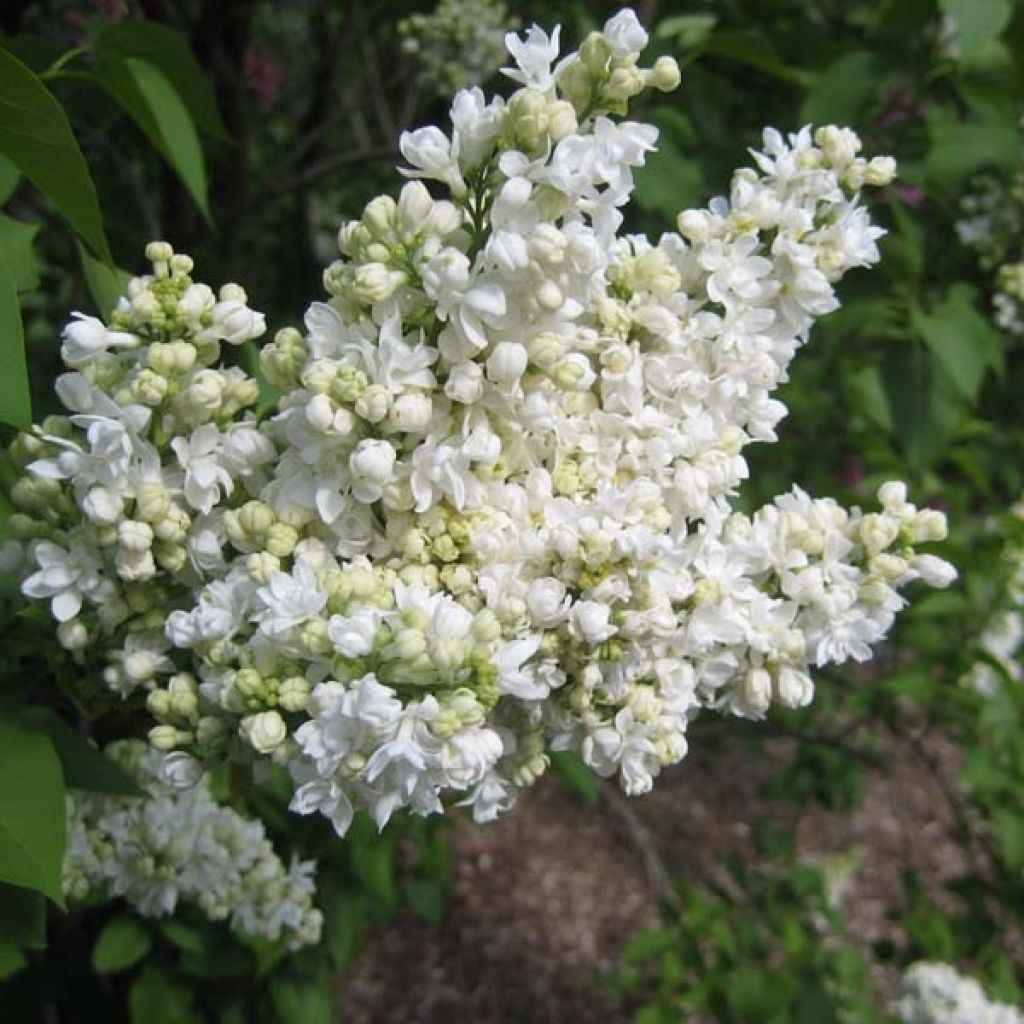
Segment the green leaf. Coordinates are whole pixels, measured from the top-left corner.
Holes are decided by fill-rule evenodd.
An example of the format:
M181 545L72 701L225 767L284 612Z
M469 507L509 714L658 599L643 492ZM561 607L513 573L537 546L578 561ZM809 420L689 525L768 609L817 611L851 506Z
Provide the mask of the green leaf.
M1021 151L1021 136L1013 121L993 116L961 119L947 108L933 107L928 116L928 129L932 144L924 165L928 179L940 188L954 190L959 189L973 175L985 168L991 167L1003 171L1011 171L1017 164Z
M558 751L551 755L552 764L560 780L568 790L588 804L595 805L599 800L601 788L598 778L583 762L577 755L569 751Z
M744 30L729 30L713 33L705 43L703 49L705 53L730 59L750 66L773 77L807 87L811 86L815 77L812 72L789 66L783 63L766 35L758 29Z
M138 125L180 178L204 216L209 219L206 176L202 151L197 133L188 111L177 92L159 68L147 60L136 57L107 57L97 62L96 77Z
M6 202L14 192L18 185L21 175L16 165L5 157L0 156L0 203Z
M128 969L144 958L152 946L153 938L151 932L136 918L129 915L122 915L113 918L103 927L93 947L91 960L93 968L100 974L117 973Z
M48 708L34 707L22 713L19 717L31 727L47 735L51 741L61 763L65 781L68 787L106 794L141 798L145 794L138 784L95 746L55 712Z
M328 984L314 979L290 977L278 975L271 980L270 990L274 1008L282 1024L332 1024L335 1018Z
M213 91L200 64L184 36L165 25L148 21L126 20L108 25L96 39L96 50L100 56L133 57L142 58L158 69L172 85L183 102L195 124L205 133L224 140L229 137L217 107Z
M976 398L987 368L1001 351L1001 341L998 334L974 307L974 290L968 285L957 283L952 286L943 301L927 314L916 311L912 314L912 324L955 389L972 403Z
M0 943L11 944L21 948L42 949L46 947L46 899L41 893L28 889L0 883Z
M21 292L32 291L39 286L39 264L33 246L35 237L41 227L40 223L25 223L0 213L0 253L7 267L11 269L17 291Z
M64 783L58 758L48 737L9 717L3 716L0 720L0 881L40 891L63 908L62 867L65 845L66 819Z
M892 414L886 397L884 385L879 367L871 364L857 369L847 374L844 380L848 400L852 407L876 426L890 434L893 429Z
M322 888L319 895L324 917L324 940L334 965L339 970L346 969L358 950L364 923L363 896L359 893L346 890L334 882Z
M0 250L0 421L28 430L32 423L31 401L24 347L24 338L15 278Z
M881 81L879 59L868 51L853 51L845 54L826 68L808 90L798 116L798 124L810 123L815 125L857 123L869 101L876 92Z
M957 40L959 44L961 59L968 59L997 39L1010 20L1012 9L1011 0L940 0L940 8L955 21Z
M79 254L88 289L101 319L107 319L121 297L125 294L131 274L109 263L95 259L84 246L78 245Z
M102 217L95 186L61 105L33 72L9 52L0 48L0 153L14 164L66 218L71 226L99 257L109 260L109 251L102 224Z
M996 812L995 820L1001 849L1003 856L1011 870L1016 871L1024 866L1024 814L1009 808L1003 808Z
M28 961L23 952L15 946L0 942L0 982L16 974L27 965Z
M130 1021L135 1024L199 1024L200 1019L194 1012L190 993L185 989L173 983L160 968L153 965L146 967L132 986L129 995Z

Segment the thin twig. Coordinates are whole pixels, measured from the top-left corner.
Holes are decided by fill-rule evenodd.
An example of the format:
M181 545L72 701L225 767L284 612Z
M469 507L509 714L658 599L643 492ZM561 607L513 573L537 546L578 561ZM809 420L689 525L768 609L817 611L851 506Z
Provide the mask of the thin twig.
M669 873L658 851L653 835L616 787L605 781L601 781L602 803L616 816L641 856L649 882L659 899L677 916L682 914L683 906Z

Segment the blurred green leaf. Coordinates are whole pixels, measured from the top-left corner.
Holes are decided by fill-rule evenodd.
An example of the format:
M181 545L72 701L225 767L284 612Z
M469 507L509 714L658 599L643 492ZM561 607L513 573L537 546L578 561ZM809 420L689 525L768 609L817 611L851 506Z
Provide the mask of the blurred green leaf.
M100 318L106 320L117 305L118 300L125 294L131 275L126 271L93 257L84 246L78 245L80 259L88 288Z
M270 990L274 1008L282 1024L331 1024L335 1019L330 990L324 979L290 977L282 975L277 975L271 979Z
M17 166L20 170L66 218L71 226L100 258L110 259L97 195L90 173L60 103L33 72L8 51L0 49L0 153Z
M816 125L858 123L871 97L878 92L882 77L882 65L875 54L866 51L854 50L837 59L824 70L808 89L798 116L799 124L810 123Z
M4 254L0 250L0 421L28 430L32 423L31 401L24 347L24 338L15 276L7 264Z
M600 797L601 787L599 779L584 763L579 756L570 751L558 751L551 754L552 765L557 775L566 788L586 803L596 805Z
M63 908L64 902L61 880L65 842L66 816L64 786L60 764L49 738L4 714L0 719L0 881L40 891Z
M962 58L968 58L995 40L1002 32L1009 22L1013 10L1010 0L939 0L940 7L945 14L952 18L956 26L956 37Z
M20 180L21 175L17 166L5 157L0 156L0 203L6 202L14 192Z
M94 792L131 797L141 797L145 794L138 784L95 746L55 712L48 708L34 707L22 713L21 718L31 727L49 736L61 764L67 787Z
M201 1018L194 1012L191 995L188 990L174 983L163 970L155 965L148 965L133 984L129 994L130 1024L199 1024Z
M23 952L15 946L5 943L0 943L0 982L16 974L26 966L28 962Z
M46 947L46 898L42 893L25 888L0 883L0 943L9 944L22 948L41 949Z
M34 240L41 226L39 223L28 223L0 214L0 256L13 273L16 287L19 293L36 289L39 284L39 263L34 250Z
M181 180L204 216L209 220L206 174L200 142L187 108L174 88L159 68L147 60L136 57L108 57L97 61L96 77L132 118L167 161Z
M814 73L801 68L793 67L783 63L767 36L759 29L719 30L711 34L703 45L703 53L725 58L745 64L773 77L808 88L812 86L815 79Z
M987 369L1001 349L1001 341L997 331L975 309L975 290L967 285L958 282L950 288L942 302L927 313L916 311L912 314L913 326L935 358L938 365L958 392L971 402L975 400Z
M151 932L136 918L126 914L115 917L108 921L99 934L93 947L91 960L93 968L99 973L104 974L116 973L129 969L143 959L152 947L153 938Z
M96 40L97 53L102 56L142 58L159 70L175 89L194 122L203 132L223 140L227 139L228 135L216 103L213 91L203 69L184 36L170 27L151 21L127 20L107 25Z

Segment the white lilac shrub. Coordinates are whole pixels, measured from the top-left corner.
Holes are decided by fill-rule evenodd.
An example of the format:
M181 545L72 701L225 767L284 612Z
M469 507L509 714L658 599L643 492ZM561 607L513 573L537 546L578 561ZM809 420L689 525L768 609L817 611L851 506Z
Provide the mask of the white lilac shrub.
M1024 667L1020 658L1024 652L1024 546L1015 537L1007 537L1003 545L1002 557L1007 569L1006 587L996 609L986 622L978 639L978 647L986 659L976 661L962 677L961 682L983 696L990 696L997 692L1001 675L1015 682L1024 682ZM1015 526L1024 528L1024 499L1011 506L1010 515Z
M463 86L481 84L497 72L507 55L503 41L509 29L517 28L520 23L500 0L440 0L432 12L413 14L398 23L402 51L415 59L420 83L439 96L448 96Z
M148 798L114 797L76 791L68 796L68 846L63 868L63 887L71 899L123 898L145 917L171 915L182 901L194 904L213 921L225 920L241 932L296 948L318 941L322 923L321 912L313 907L314 863L293 861L287 869L275 853L260 822L245 819L234 810L216 804L203 781L185 789L169 784L166 757L138 740L113 742L105 753L139 783Z
M214 291L191 280L192 261L160 242L147 248L154 272L134 280L107 324L80 316L66 328L58 393L69 412L18 438L13 453L27 472L14 489L25 595L50 603L61 643L127 701L144 701L157 722L149 738L159 750L287 766L298 814L323 813L343 835L359 808L383 825L401 807L428 815L457 800L486 822L546 770L550 750L570 750L632 795L646 792L661 769L686 755L688 723L702 711L762 719L773 704L798 707L811 701L813 667L867 658L891 626L906 584L948 585L954 569L916 546L945 536L944 516L911 504L900 482L881 487L878 511L848 510L796 488L748 516L732 509L750 443L773 441L786 407L772 396L815 319L838 307L835 285L847 270L876 262L878 235L858 191L893 179L892 159L859 157L860 141L848 128L806 128L786 138L769 128L752 167L735 172L728 195L678 217L678 229L653 240L620 232L636 168L656 149L656 129L624 118L630 100L648 88L673 90L680 74L670 58L639 66L647 34L627 9L562 58L558 30L507 36L516 91L506 99L466 88L454 97L450 132L431 125L401 136L407 182L396 200L383 195L339 231L340 258L324 272L327 300L310 305L303 332L284 328L260 351L260 366L281 397L262 421L252 413L260 388L242 369L220 367L220 348L259 338L265 326L236 285Z
M911 966L904 974L901 985L901 994L894 1008L903 1024L1023 1024L1024 1016L1018 1009L1006 1004L991 1002L976 980L959 974L953 966L941 963L920 962Z
M995 323L1014 338L1024 337L1024 252L1021 247L1021 239L1024 234L1024 168L1016 172L1008 182L989 175L974 180L972 190L960 200L962 215L955 226L963 243L976 251L982 267L993 274L992 303Z

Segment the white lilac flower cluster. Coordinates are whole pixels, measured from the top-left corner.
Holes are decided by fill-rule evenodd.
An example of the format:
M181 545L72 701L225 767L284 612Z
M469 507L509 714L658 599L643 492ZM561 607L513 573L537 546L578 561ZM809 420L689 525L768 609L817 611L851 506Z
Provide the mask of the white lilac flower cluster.
M398 25L402 51L415 58L420 82L438 96L448 96L461 87L481 84L496 73L507 56L503 39L509 30L518 27L520 20L510 15L505 4L499 0L440 0L431 13L417 13L401 20Z
M402 135L408 182L397 199L378 197L338 235L342 256L324 272L329 299L308 308L305 333L285 328L260 352L262 371L283 397L262 425L241 411L256 388L240 371L212 369L215 346L263 328L233 289L220 302L188 279L187 260L154 245L155 274L135 282L125 305L80 358L73 323L66 344L78 368L58 385L72 419L49 421L14 447L28 474L15 489L27 559L25 593L52 601L62 641L87 665L100 658L108 685L122 695L145 691L154 745L211 759L271 760L290 769L297 813L322 812L342 834L360 808L382 825L400 807L427 815L458 799L482 822L505 810L547 768L549 750L569 750L635 795L686 753L686 726L702 709L759 719L775 704L798 707L812 700L812 667L868 658L905 602L899 590L914 580L946 586L954 569L916 546L945 536L943 515L911 505L900 482L881 487L879 511L861 512L795 489L749 516L729 507L747 473L744 446L773 439L786 407L772 396L815 319L839 306L834 285L848 269L877 261L877 236L857 190L892 180L893 160L861 158L855 133L836 127L764 135L764 148L707 209L686 211L658 241L619 233L636 168L655 147L656 129L621 117L645 88L674 89L680 73L670 58L639 66L647 35L628 9L559 59L558 30L507 37L516 91L505 100L468 88L455 96L450 134L432 126Z
M980 177L974 184L973 191L961 200L962 216L956 226L961 241L976 251L982 267L993 274L993 308L995 323L1013 337L1024 338L1024 249L1021 241L1024 236L1024 170L1019 170L1009 183L991 176Z
M71 900L123 898L145 917L172 915L179 903L193 903L212 921L228 921L233 929L293 948L318 942L322 923L320 911L313 907L314 863L294 861L286 868L265 836L263 825L215 802L204 782L185 789L169 781L165 757L142 742L128 740L110 744L105 751L147 792L147 798L115 797L76 791L68 796L68 843L63 868L63 888Z
M987 659L975 662L960 682L983 696L990 696L998 691L1000 674L1016 682L1024 682L1024 552L1024 500L1016 503L1010 510L1011 528L1003 546L1002 555L1007 571L1006 587L998 608L987 621L978 640L978 646Z
M990 1001L976 980L961 975L950 965L941 963L919 962L911 966L903 975L900 996L894 1008L902 1024L1024 1024L1024 1014L1012 1006Z

